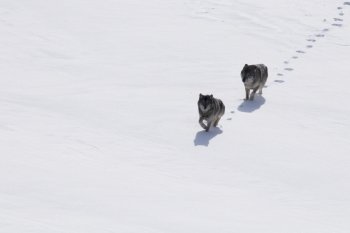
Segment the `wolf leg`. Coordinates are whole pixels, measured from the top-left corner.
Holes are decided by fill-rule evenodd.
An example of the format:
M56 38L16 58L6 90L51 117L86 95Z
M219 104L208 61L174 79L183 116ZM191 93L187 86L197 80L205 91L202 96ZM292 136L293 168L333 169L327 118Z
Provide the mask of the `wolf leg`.
M210 119L207 124L207 126L205 130L207 132L208 132L212 124L212 122Z
M248 100L249 99L249 95L250 89L245 88L246 96L245 100Z
M262 90L264 87L266 83L267 79L267 78L266 76L261 84L260 83L259 90L259 94L261 95L262 94Z
M199 119L199 123L203 129L206 129L207 127L203 122L203 117L200 117Z
M258 86L257 88L253 89L253 90L250 96L250 100L254 100L255 93L256 93L259 88Z
M219 116L214 123L214 127L217 127L218 123L219 122L221 118Z

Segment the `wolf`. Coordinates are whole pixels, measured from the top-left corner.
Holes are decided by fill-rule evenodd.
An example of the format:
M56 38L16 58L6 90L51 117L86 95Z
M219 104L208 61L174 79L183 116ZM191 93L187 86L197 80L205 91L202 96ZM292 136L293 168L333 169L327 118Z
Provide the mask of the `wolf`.
M260 64L252 65L245 64L241 72L241 77L245 87L246 96L245 100L253 100L256 93L259 88L259 94L262 94L262 89L264 86L267 80L268 76L268 68L264 64ZM250 90L253 90L251 94L249 95Z
M216 127L221 117L224 115L225 111L225 107L222 101L219 99L214 98L213 95L204 95L200 94L199 97L198 103L199 119L199 124L203 127L207 133L212 125L213 126ZM203 121L206 121L206 126Z

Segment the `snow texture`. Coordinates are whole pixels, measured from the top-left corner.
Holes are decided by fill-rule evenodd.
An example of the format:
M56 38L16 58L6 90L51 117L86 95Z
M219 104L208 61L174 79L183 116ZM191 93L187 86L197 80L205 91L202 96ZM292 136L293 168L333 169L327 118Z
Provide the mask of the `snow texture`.
M146 1L126 0L29 0L23 1L1 0L0 8L0 233L7 233L254 233L350 233L350 109L349 98L350 48L350 2L334 0L263 0L150 0ZM205 133L198 124L197 102L199 93L212 94L225 102L227 112L216 127ZM264 63L269 67L269 77L262 96L256 96L255 101L244 101L245 91L239 74L245 63L251 64Z

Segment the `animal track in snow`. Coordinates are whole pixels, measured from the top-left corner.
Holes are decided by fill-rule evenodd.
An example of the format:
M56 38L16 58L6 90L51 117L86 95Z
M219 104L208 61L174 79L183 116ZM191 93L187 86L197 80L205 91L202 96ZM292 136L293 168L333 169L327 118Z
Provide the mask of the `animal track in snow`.
M338 11L339 12L337 12L339 16L335 17L333 17L331 21L326 19L327 18L323 19L323 22L334 27L342 27L343 25L344 19L340 16L344 16L343 7L339 6L337 7ZM309 36L309 38L306 38L306 41L311 42L306 45L306 49L310 49L314 47L313 43L317 42L317 38L322 38L332 29L329 25L328 27L330 28L324 28L319 31L319 33L312 35ZM284 70L289 72L294 70L294 68L289 67L285 67ZM296 50L295 52L298 54L305 54L306 52L302 50ZM280 79L275 79L274 82L281 83L285 81ZM289 65L291 63L287 60L282 61L285 65ZM277 77L281 77L285 75L282 73L277 73ZM347 1L343 3L345 5L349 5L350 7L350 1ZM290 58L294 59L298 59L299 57L295 55Z
M337 23L333 23L332 26L341 27L342 27L342 24Z
M274 82L280 83L284 83L286 81L282 80L274 80Z

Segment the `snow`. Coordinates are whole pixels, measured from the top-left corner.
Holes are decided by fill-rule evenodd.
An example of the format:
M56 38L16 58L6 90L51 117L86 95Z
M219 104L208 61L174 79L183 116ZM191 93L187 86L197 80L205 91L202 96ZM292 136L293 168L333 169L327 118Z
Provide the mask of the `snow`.
M164 1L106 0L101 2L90 0L58 1L29 0L20 2L3 0L0 4L0 233L96 233L119 232L128 233L265 232L348 233L350 228L350 157L350 129L349 80L350 27L347 17L350 13L350 3L336 0L309 1L245 0L192 0ZM245 64L265 63L270 70L266 89L252 102L242 101L245 95L239 72ZM223 100L227 111L218 126L207 133L199 127L197 104L199 93L210 94Z

